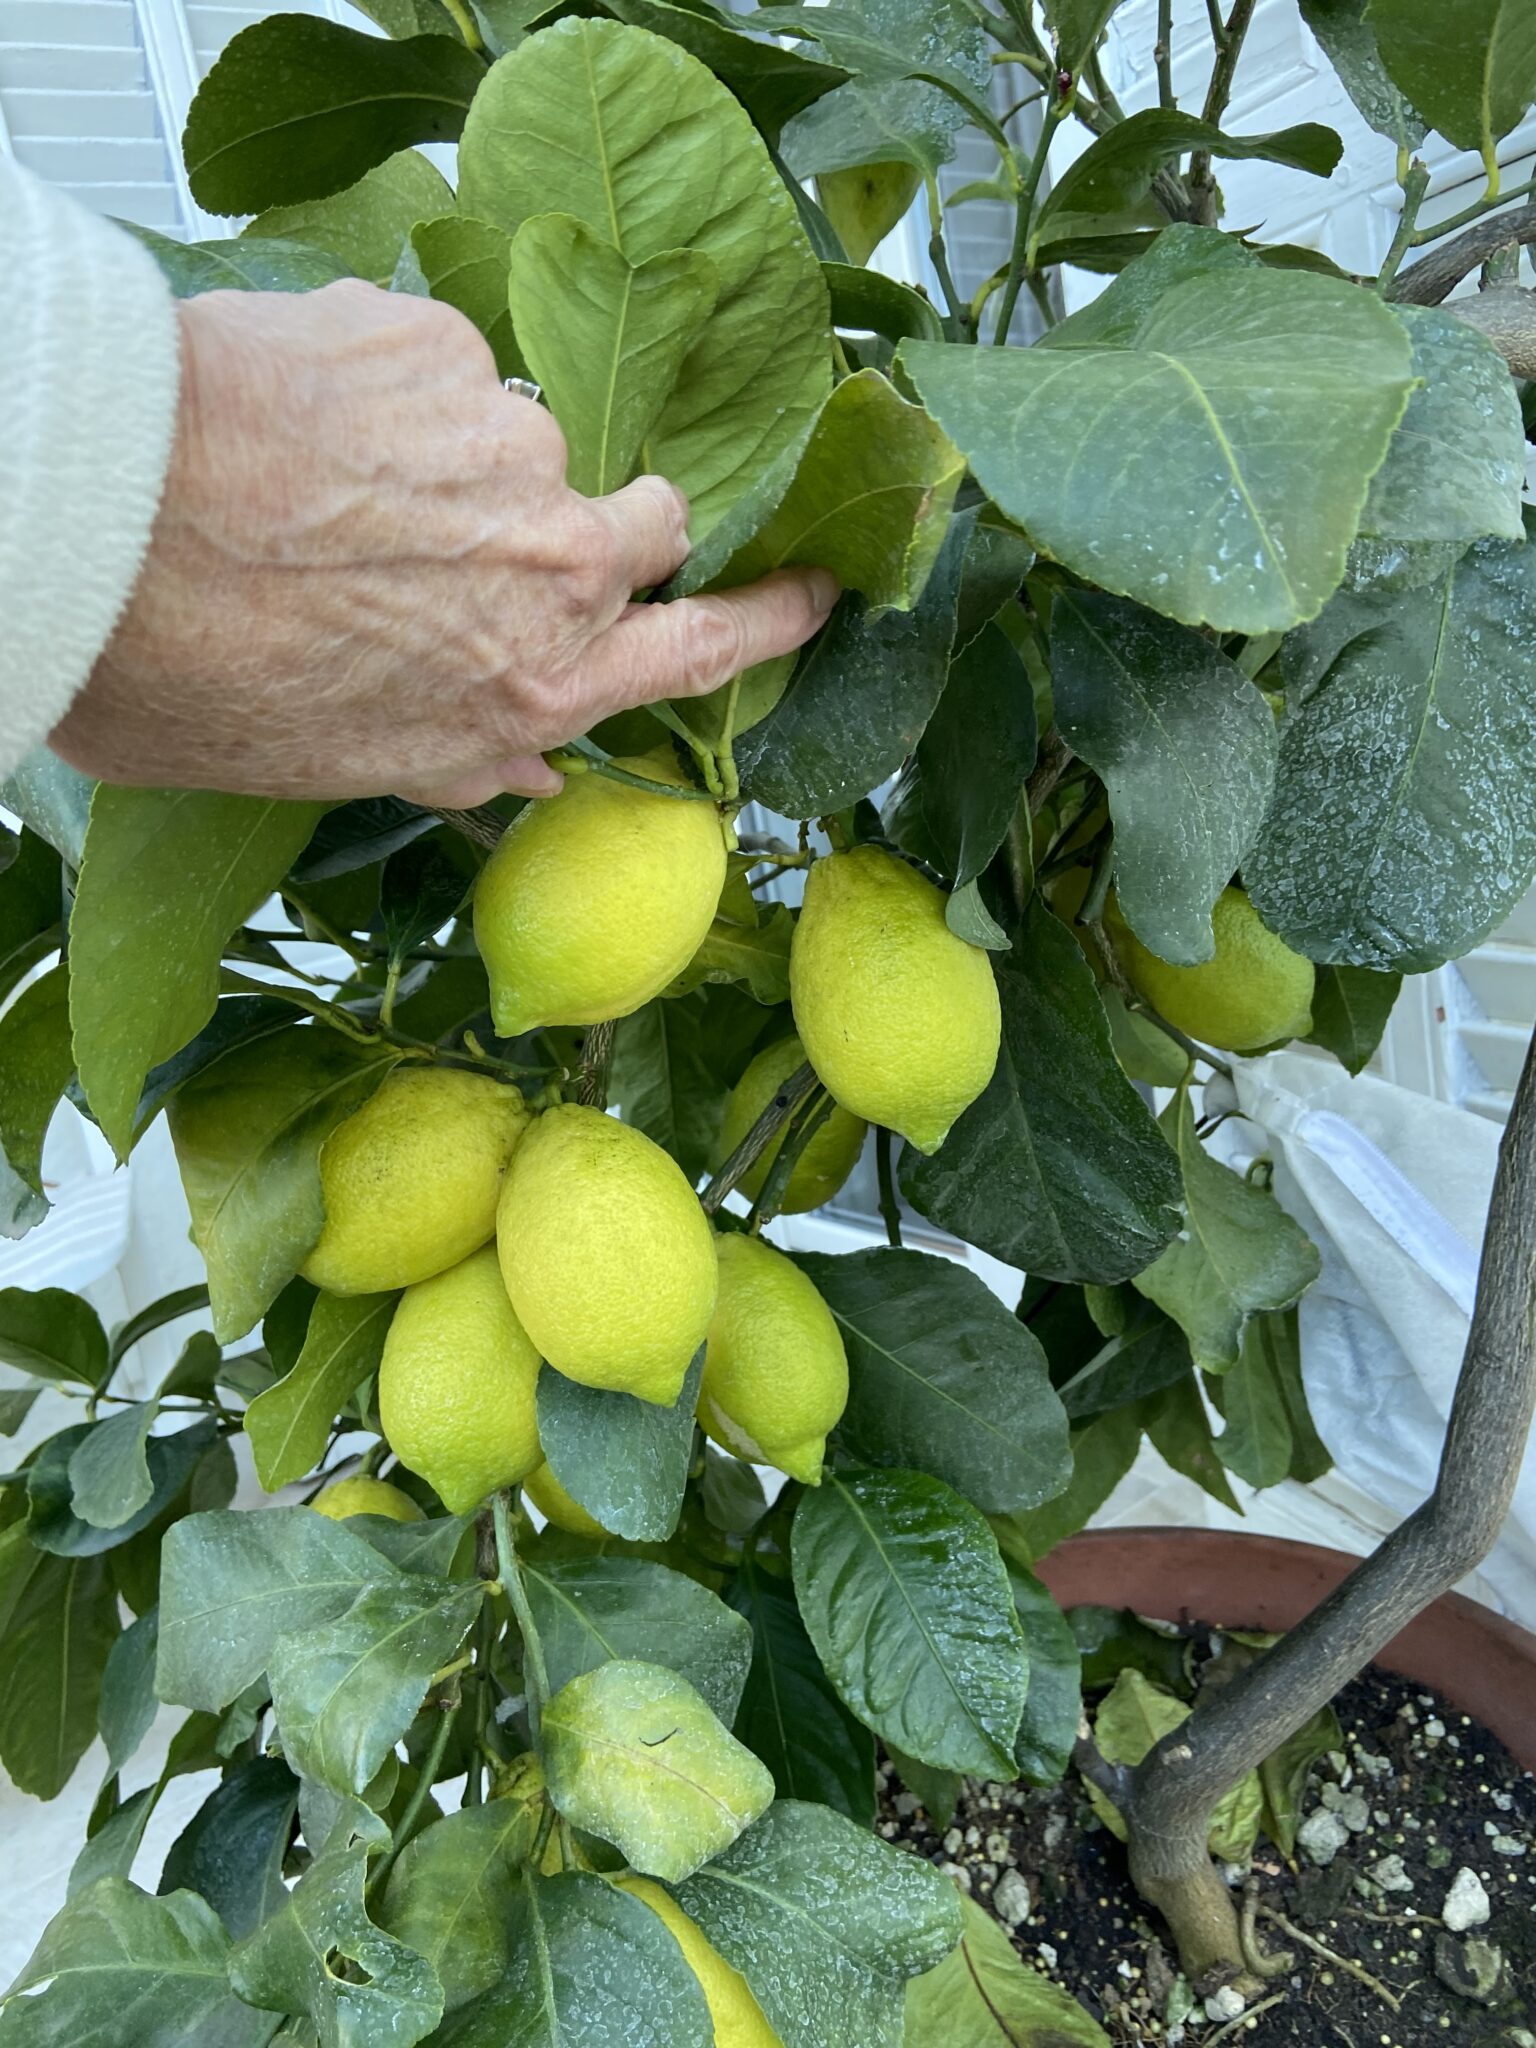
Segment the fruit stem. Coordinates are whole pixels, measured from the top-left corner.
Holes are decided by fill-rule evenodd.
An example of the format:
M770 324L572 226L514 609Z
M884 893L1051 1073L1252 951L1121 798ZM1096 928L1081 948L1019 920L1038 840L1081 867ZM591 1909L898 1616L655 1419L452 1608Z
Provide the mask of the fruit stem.
M749 1216L749 1227L754 1234L776 1216L782 1203L793 1170L810 1139L831 1114L834 1104L829 1092L822 1088L807 1099L787 1128L784 1140Z
M705 1214L712 1217L730 1193L817 1086L817 1078L809 1062L804 1062L787 1079L699 1196Z
M493 1514L499 1574L521 1635L524 1653L524 1677L527 1694L530 1729L535 1750L539 1747L543 1711L549 1696L548 1676L542 1645L528 1599L516 1553L510 1517L510 1494L498 1491L493 1500Z
M879 1190L879 1211L884 1222L889 1246L901 1249L903 1244L900 1218L899 1201L894 1181L892 1151L892 1135L889 1129L878 1125L875 1132L876 1161Z

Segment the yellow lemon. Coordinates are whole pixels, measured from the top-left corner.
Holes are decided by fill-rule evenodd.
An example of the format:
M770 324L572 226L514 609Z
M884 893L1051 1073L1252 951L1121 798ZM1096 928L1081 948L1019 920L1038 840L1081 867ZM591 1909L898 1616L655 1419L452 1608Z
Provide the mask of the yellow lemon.
M665 988L687 965L710 929L726 874L726 852L720 817L712 803L653 794L594 771L569 777L559 796L529 805L512 824L482 871L474 899L474 933L489 974L495 1029L506 1038L550 1024L581 1025L629 1015ZM688 787L669 754L657 753L618 764L656 781Z
M1171 965L1154 954L1130 931L1112 898L1105 911L1117 955L1129 979L1166 1020L1200 1043L1237 1052L1253 1050L1310 1033L1316 969L1264 926L1245 891L1230 885L1218 899L1211 916L1216 950L1212 961L1192 966Z
M324 1488L310 1504L316 1512L337 1520L360 1514L383 1516L396 1521L411 1522L424 1519L422 1508L398 1487L376 1478L356 1476L338 1481Z
M520 1145L503 1191L496 1228L506 1289L520 1320L542 1357L563 1374L586 1385L622 1391L665 1406L675 1402L692 1358L705 1336L717 1289L713 1234L689 1183L670 1157L642 1133L593 1108L564 1104L541 1113Z
M385 1340L379 1374L379 1411L386 1436L399 1459L431 1484L452 1513L467 1512L493 1491L519 1482L542 1461L534 1398L540 1358L509 1303L494 1248L488 1245L448 1271L405 1290Z
M818 861L811 869L790 955L791 998L797 1031L816 1072L838 1103L850 1113L893 1129L925 1154L937 1150L954 1121L986 1087L996 1064L1000 1038L1000 1006L988 956L955 936L945 923L945 894L904 862L877 847L861 846Z
M744 1459L775 1466L808 1485L820 1484L826 1436L843 1414L850 1393L846 1355L836 1321L814 1285L788 1257L758 1238L732 1232L718 1237L719 1295L710 1327L698 1411L700 1424L714 1440Z
M547 1522L570 1533L601 1540L610 1533L568 1494L545 1461L523 1481L523 1491L544 1516Z
M493 1236L497 1203L508 1159L529 1118L518 1090L484 1076L439 1066L411 1066L391 1073L365 1104L330 1133L320 1151L320 1172L326 1223L300 1271L316 1286L340 1295L387 1291L415 1284L459 1262Z
M865 1121L838 1105L810 1138L791 1172L779 1210L790 1215L815 1209L832 1198L842 1188L860 1155L867 1130ZM806 1055L798 1037L791 1036L775 1042L756 1055L733 1090L726 1106L714 1164L722 1165L770 1103L777 1090L804 1061ZM784 1139L781 1131L738 1185L747 1198L756 1200Z
M784 2048L780 2037L772 2030L746 1980L714 1948L696 1922L686 1915L658 1883L630 1874L615 1881L620 1888L632 1894L652 1910L671 1932L702 1989L713 2024L716 2048Z

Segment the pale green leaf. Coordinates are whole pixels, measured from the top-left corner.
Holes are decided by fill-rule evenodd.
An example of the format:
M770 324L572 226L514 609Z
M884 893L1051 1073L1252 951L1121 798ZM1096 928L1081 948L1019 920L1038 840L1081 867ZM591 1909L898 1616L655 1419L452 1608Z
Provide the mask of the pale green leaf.
M439 171L418 151L407 148L378 165L356 183L328 197L266 211L242 231L245 238L275 237L320 248L338 259L354 275L387 287L413 227L452 211L453 193Z
M261 1485L272 1493L312 1470L324 1451L332 1423L345 1400L377 1368L397 1297L393 1294L338 1297L322 1293L314 1304L301 1352L291 1371L251 1402L246 1412L245 1425Z
M155 1664L158 1642L158 1609L154 1607L127 1627L114 1641L103 1672L98 1715L99 1727L112 1772L120 1772L147 1736L159 1706L154 1689Z
M911 1982L906 1992L904 2041L908 2048L930 2048L942 2039L945 2048L1110 2048L1110 2038L1071 1995L1043 1973L1023 1963L1008 1935L987 1910L968 1897L961 1900L964 1929L961 1944L938 1968Z
M447 1815L410 1841L394 1866L378 1913L381 1926L427 1960L440 1977L446 2010L451 2012L496 1983L514 1958L509 1938L516 1911L517 1876L532 1851L542 1805L540 1796L528 1799L512 1794Z
M1188 1705L1155 1687L1138 1669L1125 1667L1095 1713L1093 1730L1095 1743L1107 1763L1139 1766L1158 1741L1182 1725L1192 1711ZM1252 1851L1261 1818L1262 1792L1257 1771L1250 1771L1220 1800L1212 1816L1209 1835L1212 1851L1226 1861L1245 1861ZM1098 1787L1086 1781L1087 1796L1108 1829L1124 1842L1126 1826L1117 1808Z
M516 341L508 299L511 239L505 230L493 224L456 215L420 222L411 232L410 245L429 296L452 305L470 319L491 346L500 376L527 376L527 367Z

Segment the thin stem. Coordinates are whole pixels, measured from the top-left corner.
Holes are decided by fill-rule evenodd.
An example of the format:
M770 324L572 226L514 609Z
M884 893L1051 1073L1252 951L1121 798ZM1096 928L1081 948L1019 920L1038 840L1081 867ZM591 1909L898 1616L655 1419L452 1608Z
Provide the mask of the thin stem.
M968 309L957 291L949 263L944 234L943 209L936 178L930 174L925 180L930 230L928 251L948 309L945 323L947 338L953 342L967 339Z
M879 1211L884 1222L889 1245L894 1249L903 1246L899 1202L894 1181L892 1135L886 1126L877 1126L875 1134L876 1163L879 1192Z
M522 1640L524 1676L528 1700L530 1730L535 1750L539 1745L543 1710L549 1698L548 1675L542 1645L526 1592L512 1534L508 1492L498 1492L492 1501L499 1577L514 1614Z
M1158 0L1158 16L1154 58L1159 89L1159 104L1164 108L1174 108L1176 104L1172 76L1172 0Z
M467 47L476 54L485 55L486 46L471 12L462 0L443 0L443 4L458 28Z
M394 1008L403 964L398 957L391 957L387 965L379 1012L379 1021L382 1029L387 1030L392 1027Z
M1536 205L1527 205L1509 212L1497 211L1400 273L1388 294L1393 302L1433 306L1444 301L1460 282L1494 252L1515 242L1526 246L1536 241Z
M704 1189L699 1198L706 1215L713 1216L729 1193L748 1172L819 1083L810 1062L805 1062L788 1077L767 1106Z
M566 774L592 772L645 792L675 800L716 803L715 794L692 786L665 783L621 767L611 758L573 742L569 748L549 752L545 758L550 765Z
M1035 765L1026 782L1025 789L1026 806L1031 817L1036 816L1053 793L1075 757L1054 726L1042 735Z
M1475 223L1494 211L1536 193L1536 179L1501 193L1492 203L1485 193L1479 200L1460 212L1443 220L1415 229L1410 244L1416 248Z
M529 1857L528 1867L536 1873L542 1871L544 1857L555 1822L556 1815L553 1805L546 1800Z
M1411 244L1415 222L1429 187L1430 175L1426 166L1417 159L1409 169L1403 181L1403 203L1395 233L1375 285L1376 293L1385 296Z
M441 1706L439 1723L407 1804L393 1832L389 1848L371 1875L367 1887L368 1897L375 1897L380 1892L395 1861L409 1840L429 1796L445 1755L461 1706L459 1693L456 1687L452 1699Z
M1212 24L1218 51L1201 117L1210 124L1219 126L1228 104L1242 47L1252 21L1258 0L1234 0L1231 14L1223 26L1212 0ZM1196 150L1191 157L1188 186L1199 224L1216 225L1216 192L1210 151Z
M750 1227L755 1233L777 1215L794 1169L811 1138L830 1115L835 1105L830 1094L823 1087L806 1101L786 1130L784 1139L750 1213Z
M1042 116L1041 131L1029 165L1019 177L1015 206L1015 223L1007 277L992 337L994 347L1006 344L1017 302L1030 264L1029 249L1035 199L1046 165L1056 130L1071 110L1071 92L1066 96L1053 99ZM1014 171L1018 175L1017 156L1010 152Z

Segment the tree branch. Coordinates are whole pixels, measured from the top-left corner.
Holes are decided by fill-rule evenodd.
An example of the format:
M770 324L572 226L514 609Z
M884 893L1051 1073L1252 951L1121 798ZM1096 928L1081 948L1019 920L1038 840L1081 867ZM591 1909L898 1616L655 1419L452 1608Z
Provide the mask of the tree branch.
M1536 203L1513 211L1492 215L1398 275L1387 294L1392 302L1425 306L1440 305L1464 278L1502 247L1512 243L1528 244L1536 242Z
M1477 297L1450 301L1443 310L1482 333L1504 359L1514 376L1526 379L1536 378L1536 292L1510 283L1484 289Z
M707 1215L713 1216L727 1195L749 1171L759 1157L819 1084L813 1068L807 1060L789 1076L698 1198Z
M1216 58L1201 118L1218 127L1228 105L1240 52L1256 8L1257 0L1234 0L1231 14L1216 39ZM1190 195L1190 214L1197 224L1215 227L1217 220L1216 189L1210 152L1201 150L1192 154L1187 182ZM1219 13L1213 16L1213 31L1219 19Z

